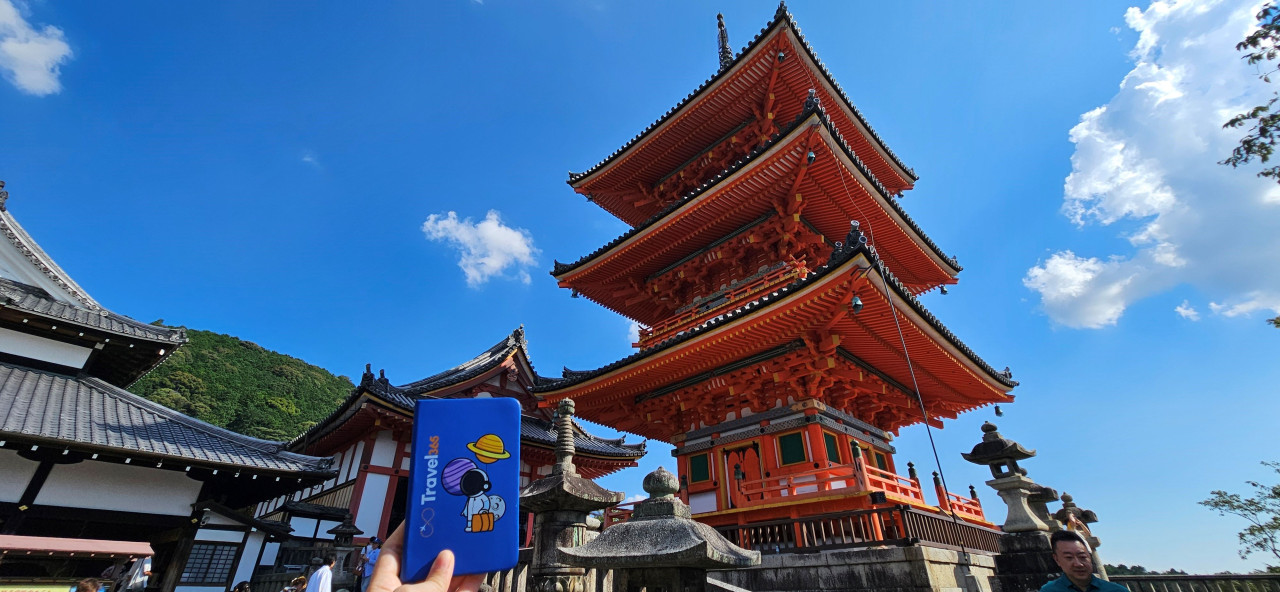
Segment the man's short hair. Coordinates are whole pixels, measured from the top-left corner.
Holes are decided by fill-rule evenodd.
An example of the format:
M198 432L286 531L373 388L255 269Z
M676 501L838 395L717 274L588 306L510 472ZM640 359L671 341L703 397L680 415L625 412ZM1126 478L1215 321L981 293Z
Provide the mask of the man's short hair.
M337 558L336 553L331 551L325 553L323 557L323 565L332 565L336 563Z
M86 578L77 582L76 589L77 592L96 592L100 589L101 583L99 579L95 578Z
M1088 551L1090 548L1088 544L1078 532L1067 530L1060 530L1053 533L1050 539L1052 552L1056 553L1057 549L1058 542L1080 542Z

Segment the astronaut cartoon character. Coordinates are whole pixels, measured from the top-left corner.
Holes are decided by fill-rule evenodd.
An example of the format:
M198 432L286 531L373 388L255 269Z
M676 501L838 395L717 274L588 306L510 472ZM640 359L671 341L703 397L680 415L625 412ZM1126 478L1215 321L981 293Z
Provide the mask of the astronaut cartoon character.
M485 532L493 530L495 521L501 518L505 513L505 501L500 496L487 494L492 486L487 472L468 458L456 458L445 465L442 474L442 484L447 493L468 498L461 513L466 520L464 532ZM488 433L466 447L475 454L478 461L483 464L490 464L510 457L510 453L505 451L504 444L498 436Z

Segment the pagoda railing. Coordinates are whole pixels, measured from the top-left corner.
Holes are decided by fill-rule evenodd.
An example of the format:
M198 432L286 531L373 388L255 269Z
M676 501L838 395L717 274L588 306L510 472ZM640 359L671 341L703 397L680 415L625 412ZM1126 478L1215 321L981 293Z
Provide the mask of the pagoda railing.
M793 265L784 263L754 278L726 288L722 291L713 294L700 304L674 316L649 328L640 330L640 339L632 346L641 347L661 341L675 335L719 314L724 309L742 301L745 297L750 296L765 289L805 275L807 271L803 264Z
M768 554L818 551L826 549L852 548L887 545L903 546L922 545L967 551L998 552L999 530L928 512L906 505L898 505L893 507L832 513L817 516L717 527L717 531L738 546Z
M975 498L964 497L947 491L945 498L947 503L942 509L954 512L962 518L974 519L982 521L985 521L985 515L982 509L980 501Z
M776 502L781 497L793 498L807 496L814 496L839 490L846 490L850 493L870 491L880 491L894 496L897 501L926 505L919 481L876 468L854 463L804 471L788 474L738 482L739 496L734 496L740 507Z

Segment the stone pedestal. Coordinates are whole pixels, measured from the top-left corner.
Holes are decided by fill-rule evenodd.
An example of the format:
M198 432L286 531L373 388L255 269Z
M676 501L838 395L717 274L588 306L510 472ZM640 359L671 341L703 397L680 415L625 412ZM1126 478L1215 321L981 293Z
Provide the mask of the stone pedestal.
M1031 509L1028 499L1034 490L1040 488L1037 484L1024 476L1017 474L1013 474L987 481L986 484L996 490L999 495L1008 507L1008 513L1002 528L1006 533L1038 532L1047 532L1051 529Z
M1031 531L1006 534L1002 536L999 542L1000 553L994 557L996 576L992 579L994 592L1034 592L1053 578L1054 574L1060 571L1053 559L1049 532Z

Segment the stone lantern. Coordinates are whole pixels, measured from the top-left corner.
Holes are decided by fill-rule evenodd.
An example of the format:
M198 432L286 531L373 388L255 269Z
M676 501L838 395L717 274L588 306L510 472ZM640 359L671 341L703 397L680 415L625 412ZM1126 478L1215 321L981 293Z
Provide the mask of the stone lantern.
M996 568L996 588L1002 592L1035 592L1058 571L1053 559L1049 533L1051 529L1047 509L1036 511L1057 494L1051 489L1040 486L1026 476L1028 472L1017 463L1035 456L1036 452L1025 448L1016 442L1001 436L996 425L987 422L982 426L983 438L970 452L962 455L966 461L990 467L993 478L985 483L996 490L1009 509L1003 528L1004 533L998 542L1000 553L994 557Z
M353 540L355 536L362 535L363 531L354 526L352 513L347 513L342 523L325 532L334 536L334 549L337 560L333 577L333 589L338 590L342 588L350 589L354 587L355 581L355 570L359 569L360 565L354 565L348 569L348 564L354 562L352 558L358 559L357 550Z
M643 488L651 496L638 504L628 522L611 526L593 541L579 547L559 549L566 562L586 568L614 569L614 592L701 592L707 589L707 571L748 567L760 564L760 552L743 549L731 543L712 528L691 519L689 507L675 495L679 488L677 477L662 467L644 478Z
M986 421L981 429L984 433L982 441L974 447L970 453L962 454L963 458L971 463L988 466L994 478L985 483L996 490L1008 507L1008 514L1002 529L1008 533L1020 532L1049 531L1050 527L1032 512L1028 499L1033 491L1039 489L1038 485L1026 477L1026 469L1019 467L1017 461L1035 457L1035 451L1026 449L1016 442L1001 436L996 425Z
M533 590L540 592L580 592L584 589L586 569L562 562L557 548L578 546L586 542L588 513L618 504L625 497L622 493L609 491L578 474L572 459L575 451L572 420L575 407L571 399L563 399L559 403L555 425L557 431L556 462L550 475L533 482L521 492L520 505L523 510L534 514L534 537L530 571L533 581Z

